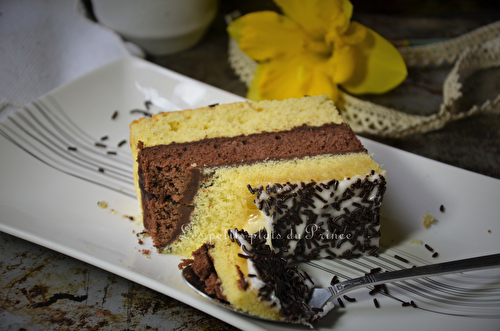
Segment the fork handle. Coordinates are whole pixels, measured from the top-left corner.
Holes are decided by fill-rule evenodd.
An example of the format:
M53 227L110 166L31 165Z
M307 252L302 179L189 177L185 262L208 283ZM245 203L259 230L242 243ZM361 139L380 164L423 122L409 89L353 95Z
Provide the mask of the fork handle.
M484 256L471 258L435 264L428 265L389 272L370 275L345 281L334 285L335 293L345 292L369 285L377 285L385 283L429 276L439 275L491 268L500 266L500 254L495 254Z
M369 275L341 282L329 287L321 289L314 289L313 296L309 303L309 307L322 307L330 300L332 296L337 296L368 285L377 285L385 283L438 275L448 274L476 270L493 268L500 266L500 254L489 255L477 257L417 267L377 274Z

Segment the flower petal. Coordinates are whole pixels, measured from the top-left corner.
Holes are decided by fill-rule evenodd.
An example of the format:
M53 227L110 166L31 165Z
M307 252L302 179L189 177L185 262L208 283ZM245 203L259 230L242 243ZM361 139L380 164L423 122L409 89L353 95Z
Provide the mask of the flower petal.
M294 53L303 49L309 38L305 32L299 25L289 18L271 11L262 11L248 14L241 17L232 22L228 28L228 32L230 36L239 42L239 48L249 56L255 60L260 61L264 61L284 53Z
M349 0L337 0L333 1L323 0L321 3L321 11L319 12L319 16L326 26L328 31L334 30L341 34L345 32L348 29L353 11L353 7Z
M320 11L318 5L318 1L314 0L309 0L305 1L301 0L273 0L281 9L283 13L298 23L315 39L321 39L322 37L327 31L324 22L318 19L318 15Z
M227 28L227 31L231 38L240 43L243 36L242 31L245 27L244 19L243 21L241 17L232 21Z
M274 0L275 3L282 9L283 13L291 18L299 24L316 40L323 39L326 33L334 27L345 26L346 29L352 15L353 7L349 0Z
M342 5L342 9L344 13L349 22L351 20L353 12L353 7L352 3L348 0L341 0Z
M247 97L253 100L272 99L281 100L293 97L301 97L305 95L312 95L327 94L334 102L338 97L338 88L332 81L328 73L328 59L316 56L306 52L292 55L285 55L267 62L259 64L254 76L254 80L248 93Z
M347 44L352 45L360 43L365 39L368 32L367 33L367 28L363 25L357 22L353 21L349 26L347 30L341 35L339 36L342 41L342 42Z
M247 92L247 99L255 101L258 101L263 100L260 96L259 86L258 82L259 83L262 71L263 66L259 64L260 65L257 65L253 75L252 80Z
M356 64L355 71L351 77L340 85L349 92L355 94L371 93L378 94L384 93L394 88L404 81L407 76L407 68L403 58L397 49L385 39L371 29L366 27L366 38L360 43L351 46L351 50L353 58Z
M341 84L348 81L355 73L357 65L356 61L357 57L355 48L348 45L336 46L333 55L330 61L330 69L332 72L332 76L334 83Z
M338 105L339 104L340 92L338 87L336 83L332 81L331 76L327 74L328 71L326 66L328 62L325 62L320 65L315 65L312 69L310 80L305 87L305 91L304 95L320 95L325 94Z

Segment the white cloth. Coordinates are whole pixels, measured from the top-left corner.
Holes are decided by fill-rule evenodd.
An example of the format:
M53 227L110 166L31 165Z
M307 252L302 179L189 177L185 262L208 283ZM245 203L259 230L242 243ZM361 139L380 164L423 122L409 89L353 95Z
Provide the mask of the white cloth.
M114 32L88 19L79 0L0 0L0 121L17 108L34 100L57 87L74 79L100 66L130 53L121 38Z

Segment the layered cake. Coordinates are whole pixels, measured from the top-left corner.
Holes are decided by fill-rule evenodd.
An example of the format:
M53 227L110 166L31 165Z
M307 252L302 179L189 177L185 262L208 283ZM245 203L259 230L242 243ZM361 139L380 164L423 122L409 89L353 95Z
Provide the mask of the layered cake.
M130 139L134 161L134 179L143 214L144 226L153 238L154 245L162 252L193 258L185 260L182 266L192 265L206 285L207 291L246 312L271 319L295 319L310 321L318 314L309 311L304 303L307 294L313 283L305 273L289 265L289 261L305 261L318 258L353 257L363 254L376 254L380 232L379 211L385 189L385 173L369 154L326 96L312 96L281 101L243 102L158 114L149 119L139 119L130 125ZM268 265L280 266L269 271Z

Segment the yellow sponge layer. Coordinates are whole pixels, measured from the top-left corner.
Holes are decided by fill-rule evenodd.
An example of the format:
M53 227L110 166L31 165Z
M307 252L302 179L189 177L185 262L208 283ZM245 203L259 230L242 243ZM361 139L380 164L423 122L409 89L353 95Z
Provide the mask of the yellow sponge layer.
M227 230L234 228L245 229L250 233L254 233L265 226L265 222L260 212L253 202L254 197L247 188L248 183L253 187L273 183L279 183L309 181L344 180L345 178L368 174L373 170L377 173L385 173L373 159L366 153L353 153L345 155L326 155L282 161L271 161L259 163L252 165L243 165L236 167L222 167L206 170L212 173L201 186L194 200L195 208L188 228L184 228L179 242L173 244L168 248L168 252L187 257L204 243L208 241L214 242L219 239L227 237Z

